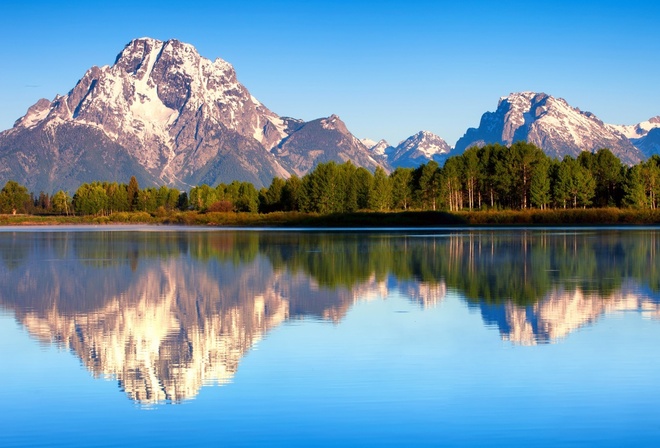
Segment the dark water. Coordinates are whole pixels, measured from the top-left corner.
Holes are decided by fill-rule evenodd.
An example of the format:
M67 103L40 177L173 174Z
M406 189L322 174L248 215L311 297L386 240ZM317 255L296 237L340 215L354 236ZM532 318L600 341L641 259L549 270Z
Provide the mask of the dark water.
M659 446L660 359L660 229L547 229L338 232L217 231L124 227L111 229L0 229L0 381L1 387L0 446L623 446Z

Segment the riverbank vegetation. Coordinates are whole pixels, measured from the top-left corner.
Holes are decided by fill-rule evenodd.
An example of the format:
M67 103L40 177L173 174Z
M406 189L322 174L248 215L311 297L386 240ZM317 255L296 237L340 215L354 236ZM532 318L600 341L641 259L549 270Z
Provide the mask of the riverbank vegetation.
M164 224L278 226L328 225L365 226L542 224L652 224L660 222L657 211L660 200L660 159L657 155L635 166L625 166L607 149L582 153L576 158L567 155L563 160L552 159L531 143L518 142L508 147L496 144L470 148L461 155L449 158L442 168L433 160L417 168L398 168L388 175L381 167L373 173L349 163L322 163L303 177L275 178L268 188L256 189L251 183L238 181L214 186L200 185L183 192L168 186L140 188L134 176L127 185L114 182L92 182L81 185L73 194L63 191L36 194L10 180L0 192L0 223L160 223Z

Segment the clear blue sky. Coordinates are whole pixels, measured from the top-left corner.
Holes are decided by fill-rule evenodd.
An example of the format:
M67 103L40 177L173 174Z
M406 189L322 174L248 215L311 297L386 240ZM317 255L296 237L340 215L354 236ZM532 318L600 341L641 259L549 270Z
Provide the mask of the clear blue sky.
M165 40L172 37L194 45L203 57L225 59L236 67L238 77L251 93L276 113L308 120L337 113L358 138L386 139L394 144L422 129L436 133L453 145L468 127L476 127L483 112L495 109L499 97L527 89L565 98L572 105L594 113L605 122L630 125L660 114L660 4L654 1L508 2L482 1L438 2L416 1L330 1L320 2L284 0L263 2L107 2L71 2L2 1L0 12L0 129L8 129L36 100L67 93L92 65L112 64L116 56L132 38L147 36Z

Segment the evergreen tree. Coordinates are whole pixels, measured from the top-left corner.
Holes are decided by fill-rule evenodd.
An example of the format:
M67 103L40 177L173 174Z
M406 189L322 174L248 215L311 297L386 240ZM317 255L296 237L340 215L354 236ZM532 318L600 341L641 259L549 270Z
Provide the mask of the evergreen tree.
M135 176L131 176L127 189L127 198L129 206L129 210L132 211L136 210L138 203L138 196L140 189L137 180Z
M263 191L263 195L260 195L260 205L259 210L264 213L269 213L274 211L283 210L282 201L282 195L286 183L282 178L274 177L268 189Z
M517 200L520 196L518 191L516 191L516 177L510 149L504 146L498 145L493 145L491 156L493 166L492 171L492 183L494 186L496 201L496 205L505 208L516 208L520 206L520 202Z
M596 182L594 204L599 207L620 205L622 197L623 166L621 162L610 150L605 148L599 150L592 156L593 160L589 168ZM585 152L582 154L590 154Z
M188 193L184 191L180 193L178 198L176 207L178 210L185 211L189 209L190 203L189 205Z

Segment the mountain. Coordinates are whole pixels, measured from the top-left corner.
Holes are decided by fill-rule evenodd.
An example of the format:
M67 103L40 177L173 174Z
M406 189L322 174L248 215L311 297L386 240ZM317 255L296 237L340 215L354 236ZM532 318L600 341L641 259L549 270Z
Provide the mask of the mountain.
M342 163L349 160L355 164L373 171L380 165L370 154L368 148L358 139L349 132L344 122L336 114L329 117L298 124L290 135L282 140L272 151L281 164L290 172L300 176L311 170L316 164L335 161Z
M613 129L623 134L643 153L646 158L656 154L660 154L660 116L656 116L646 121L633 125L608 125Z
M81 183L96 180L113 180L125 182L134 174L142 186L166 184L175 187L245 180L258 186L267 185L274 176L287 177L291 171L301 174L312 168L316 160L352 160L357 164L366 163L371 170L377 165L370 157L367 149L351 135L343 124L336 127L319 125L322 121L333 122L336 117L305 123L300 120L280 117L260 103L237 79L233 67L222 59L211 61L200 56L193 46L175 40L159 41L148 37L131 41L117 57L113 66L92 67L67 95L56 97L53 101L39 100L12 128L0 134L0 180L14 179L33 190L76 189ZM291 142L285 148L297 157L277 157L272 150L286 138ZM301 131L304 135L291 138L296 131ZM311 150L311 160L306 152Z
M640 138L635 141L637 147L644 153L646 157L650 157L653 155L660 155L660 127L650 130L645 136Z
M427 131L421 131L403 141L389 154L388 161L391 166L396 167L410 167L414 168L431 160L435 161L442 165L451 152L451 148L443 139L432 133Z
M421 131L416 134L402 141L395 147L391 146L386 140L381 140L377 142L367 139L361 140L367 146L374 159L393 168L402 167L408 167L415 168L433 159L441 165L442 165L451 152L451 148L443 139L432 133L427 131Z
M391 146L386 140L382 139L377 142L369 139L362 139L361 142L368 148L369 152L374 159L378 162L383 165L391 168L388 158L390 154L394 151L394 147Z
M372 146L368 148L374 156L379 157L386 157L390 155L394 151L394 147L392 147L385 139L381 139Z
M470 128L456 143L455 154L459 154L469 147L493 143L509 145L516 141L526 140L540 147L551 157L562 158L566 155L578 156L582 151L592 151L607 147L626 164L636 164L645 157L619 129L604 123L591 113L582 111L569 105L564 99L553 97L544 93L524 92L513 93L506 97L501 98L496 111L483 114L478 128Z
M621 133L629 139L633 141L637 140L644 137L652 130L660 127L660 116L656 116L646 121L639 123L635 125L608 125L608 127Z

